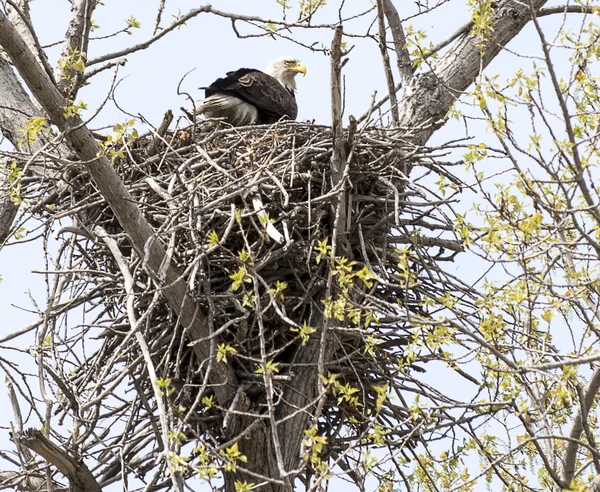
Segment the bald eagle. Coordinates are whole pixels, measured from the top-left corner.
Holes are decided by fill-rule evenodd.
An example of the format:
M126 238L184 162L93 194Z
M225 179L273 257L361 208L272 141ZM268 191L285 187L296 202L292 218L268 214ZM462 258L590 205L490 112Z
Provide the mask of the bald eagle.
M233 126L241 126L259 124L272 124L284 117L294 120L297 115L297 106L294 93L296 88L295 76L299 73L306 74L306 67L293 57L285 56L271 61L263 72L256 69L243 68L227 73L226 77L217 79L209 86L204 88L206 97L196 110L196 114L204 114L209 117L223 118Z

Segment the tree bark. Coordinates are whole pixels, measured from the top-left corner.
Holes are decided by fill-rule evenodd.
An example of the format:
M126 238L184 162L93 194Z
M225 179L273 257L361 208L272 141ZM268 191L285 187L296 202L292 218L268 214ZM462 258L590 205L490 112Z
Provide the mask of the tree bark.
M23 134L20 130L25 129L27 120L42 115L36 107L22 86L12 67L4 58L0 56L0 117L0 127L3 134L15 148L19 147ZM10 232L13 221L19 209L11 200L8 194L11 186L7 175L8 167L0 175L0 244L6 240ZM38 155L34 164L29 167L29 171L43 176L47 169L46 164L50 164L50 160ZM35 142L24 144L28 150L34 152L40 149L46 140L41 133ZM61 149L52 147L48 151L64 152L64 147ZM7 162L5 166L10 166L13 162Z
M545 4L548 0L534 0L530 3L511 0L498 1L495 8L496 14L489 39L485 41L483 49L477 46L482 42L479 37L469 34L461 38L439 61L434 71L415 76L407 87L399 104L399 127L406 129L406 134L416 145L424 145L435 131L443 125L447 114L456 99L473 83L484 68L488 66L499 53L531 20L531 8L537 10Z

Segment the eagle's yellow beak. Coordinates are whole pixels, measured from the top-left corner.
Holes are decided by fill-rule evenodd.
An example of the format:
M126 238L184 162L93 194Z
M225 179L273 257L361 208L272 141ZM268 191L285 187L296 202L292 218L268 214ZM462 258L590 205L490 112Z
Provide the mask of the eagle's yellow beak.
M305 77L306 73L306 67L302 63L298 62L295 64L297 65L291 66L287 69L293 72L302 73Z

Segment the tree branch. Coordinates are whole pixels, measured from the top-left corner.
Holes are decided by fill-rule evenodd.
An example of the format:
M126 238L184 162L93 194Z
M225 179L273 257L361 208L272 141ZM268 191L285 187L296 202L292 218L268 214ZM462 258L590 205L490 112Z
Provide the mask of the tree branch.
M542 8L537 11L537 17L542 17L544 16L565 13L594 14L594 10L598 8L597 7L578 5L565 5L561 6L558 6Z
M209 4L198 8L190 10L187 14L183 16L142 43L125 49L98 57L93 59L88 62L87 66L89 66L109 60L127 55L147 48L169 32L184 24L189 20L202 13L211 13L220 17L226 18L239 21L252 22L262 24L274 24L289 28L292 27L308 27L306 23L298 22L292 22L280 19L273 19L256 16L235 14L218 10ZM325 28L333 28L334 24L311 24L310 28L314 29Z
M397 126L399 122L398 107L394 79L387 50L386 34L383 8L382 4L383 0L377 0L377 5L378 31L379 35L378 39L378 43L382 59L388 89L388 93L391 107L392 120L394 125Z
M81 53L87 53L89 42L89 36L92 24L91 16L99 0L72 0L71 5L71 20L65 35L60 61L64 62L77 50ZM75 82L65 75L65 71L69 69L67 65L59 62L55 71L55 78L61 93L66 94L72 83L70 98L73 99L82 80L81 74L77 72Z
M406 39L399 15L391 0L381 0L385 16L388 22L391 31L396 53L397 61L397 65L400 77L400 84L403 85L407 84L413 76L413 70L409 52L406 48Z
M36 57L37 61L42 65L47 73L54 82L52 69L49 63L45 52L42 48L32 23L30 13L29 0L6 0L12 9L17 15L12 16L15 28L19 33L27 44Z
M23 135L22 131L25 127L28 119L41 116L40 110L35 106L16 75L13 69L4 57L0 57L0 97L2 101L0 108L0 127L3 134L15 148L19 148ZM17 214L18 208L11 200L9 193L11 185L8 179L8 169L0 169L0 244L4 243L9 236L13 221ZM46 166L45 158L38 154L35 159L34 165L29 166L29 171L34 174L55 173ZM39 132L38 137L34 142L24 143L25 150L29 150L33 153L42 148L48 136L45 132ZM52 149L61 153L66 149L59 147Z
M91 66L100 63L117 58L123 57L130 54L147 48L171 31L184 24L189 20L202 13L212 12L212 8L210 5L206 5L199 8L190 10L187 14L178 19L170 25L156 33L147 40L141 43L119 51L103 55L88 61L87 66Z
M577 458L577 452L579 448L579 440L584 429L583 418L589 413L597 394L600 389L600 367L596 367L583 392L584 397L580 402L579 409L572 423L568 436L571 439L567 441L563 462L562 479L564 484L570 484L574 477L575 469Z
M71 490L75 492L101 492L101 489L94 477L81 458L74 458L55 444L48 440L42 433L35 429L29 429L23 434L14 437L22 444L34 451L56 467L60 472L68 478L71 486Z
M512 0L500 0L495 7L496 14L491 26L489 38L483 40L484 45L482 50L480 36L468 35L458 40L453 49L444 54L433 71L413 78L410 90L406 90L399 104L400 116L400 127L408 130L407 137L417 144L424 144L429 138L444 122L445 117L455 101L476 79L479 74L498 54L531 20L530 6L525 2L516 2ZM548 0L532 0L532 8L538 11Z

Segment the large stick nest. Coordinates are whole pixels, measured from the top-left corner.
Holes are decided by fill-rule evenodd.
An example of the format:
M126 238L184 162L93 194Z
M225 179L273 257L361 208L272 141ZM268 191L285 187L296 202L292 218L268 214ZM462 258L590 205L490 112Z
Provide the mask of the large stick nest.
M411 340L411 320L428 316L424 302L463 288L440 270L440 261L450 260L459 249L450 220L443 214L444 200L435 198L412 176L419 175L426 184L435 166L429 151L407 145L396 130L372 129L345 136L349 167L343 181L334 183L331 168L333 145L330 127L293 123L236 130L210 121L159 138L149 135L112 149L123 153L114 164L169 253L165 260L183 270L185 282L209 320L212 337L195 343L212 343L214 355L224 351L250 399L249 412L264 413L264 377L256 371L267 361L274 365L275 392L293 376L295 355L306 339L301 335L321 336L304 330L314 312L330 308L330 328L336 339L333 359L324 372L337 375L339 383L359 390L353 403L332 388L323 411L321 422L332 449L343 439L361 436L365 423L376 415L390 431L387 439L400 445L417 435L403 399L408 391L423 392L425 388L412 380L411 372L420 365L418 358L404 365L402 347ZM131 336L123 278L113 255L97 234L103 229L116 241L135 281L133 306L158 374L164 384L174 419L186 417L182 432L221 441L226 409L205 408L211 389L202 378L208 362L197 360L176 314L164 303L144 269L145 259L135 253L113 214L87 174L79 170L68 177L69 183L54 201L35 210L53 221L69 216L74 224L62 224L65 241L57 261L66 273L71 306L85 305L89 313L78 329L70 326L68 337L74 341L90 332L105 341L70 377L70 384L90 400L127 374L131 381L104 396L113 418L123 417L132 442L125 453L151 465L152 453L139 457L154 432L147 421L125 416L153 411L155 398L138 344ZM339 274L330 276L342 264L319 253L336 242L336 258L357 262L349 267L354 274L365 268L377 277L364 281L356 275L348 291L342 294ZM376 388L388 383L398 397L378 406ZM58 189L52 182L36 183L29 193ZM336 218L338 199L345 201L345 216ZM125 401L116 395L133 389L138 394ZM57 316L68 312L68 306L49 310ZM347 231L333 231L343 218ZM266 356L261 355L261 329L264 336ZM269 222L278 233L266 231Z

